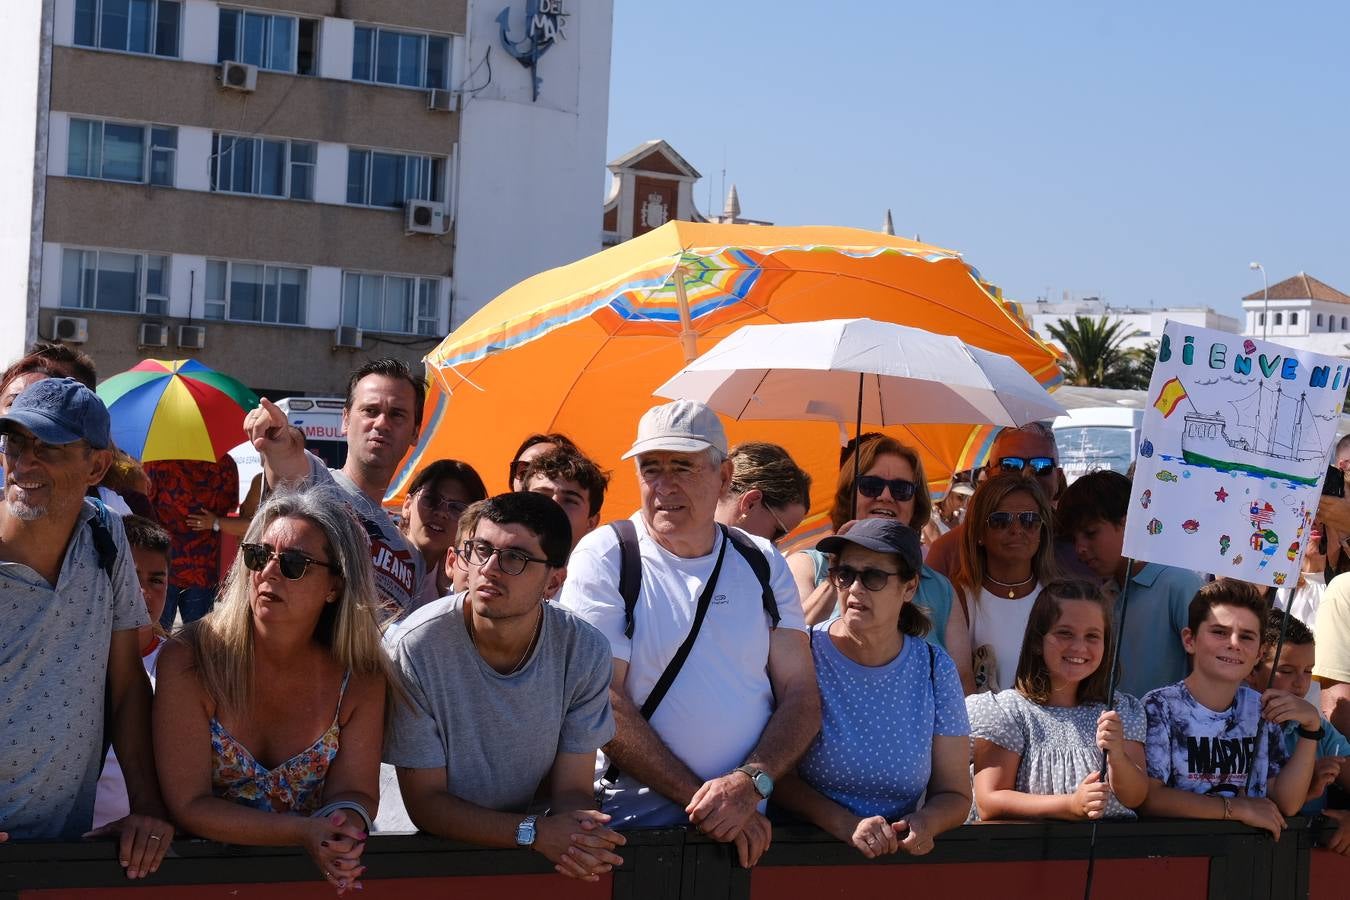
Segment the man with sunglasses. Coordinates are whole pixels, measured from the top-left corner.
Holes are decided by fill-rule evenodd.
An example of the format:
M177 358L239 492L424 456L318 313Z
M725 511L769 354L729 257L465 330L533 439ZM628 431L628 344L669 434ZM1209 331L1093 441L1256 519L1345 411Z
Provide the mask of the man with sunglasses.
M132 813L93 834L120 834L119 860L131 879L155 872L173 837L156 778L150 731L150 687L141 660L137 628L150 624L121 518L85 496L89 488L99 483L112 462L109 414L100 398L73 379L48 378L25 389L0 421L0 448L4 465L4 501L0 505L0 603L4 640L0 642L0 680L7 720L0 752L0 839L77 840L91 828L97 781L104 756L105 681L112 743L122 764Z
M608 696L610 668L608 646L600 632L549 602L565 579L571 536L567 517L551 498L515 491L476 504L477 520L457 555L467 574L467 591L429 603L409 616L389 642L391 656L402 674L411 702L396 705L386 739L385 762L395 766L404 804L417 828L440 836L495 847L526 847L542 853L561 874L592 881L623 861L614 851L625 839L607 827L609 817L597 810L591 782L595 753L615 732ZM533 802L543 783L550 787L546 803Z
M994 442L985 470L987 474L1015 473L1037 481L1053 505L1066 482L1060 465L1053 430L1042 422L1033 422L1019 428L1006 428L1000 432ZM930 544L925 561L929 567L949 577L955 572L958 564L964 524L957 524ZM1079 560L1072 543L1057 536L1054 549L1058 566L1064 574L1091 578L1091 572Z
M423 582L424 562L420 553L410 545L381 504L398 466L417 436L422 418L426 384L401 360L385 358L369 361L350 374L342 421L348 444L348 458L340 470L329 470L320 458L305 451L303 433L290 424L284 412L265 398L244 418L244 428L261 457L268 486L304 481L335 484L345 495L371 539L371 552L377 587L386 605L382 619L396 618L416 607Z
M617 730L596 768L606 807L618 825L640 827L692 824L718 841L735 844L742 865L752 866L769 844L772 832L762 810L776 780L791 771L820 728L820 701L799 597L785 562L766 539L736 535L715 521L716 506L732 481L726 437L717 415L704 404L681 400L650 409L639 422L637 440L623 458L635 459L642 506L629 520L637 552L638 585L630 615L621 587L624 553L617 528L599 528L580 540L559 603L599 628L609 640L613 670L611 694ZM750 553L761 554L768 567L768 587L761 586ZM741 538L750 544L744 554L735 544Z

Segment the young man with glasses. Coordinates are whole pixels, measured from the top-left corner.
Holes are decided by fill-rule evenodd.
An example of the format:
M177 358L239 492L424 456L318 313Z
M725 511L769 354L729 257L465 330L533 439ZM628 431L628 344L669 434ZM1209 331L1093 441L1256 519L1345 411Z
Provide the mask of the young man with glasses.
M994 442L985 470L989 474L1013 473L1037 480L1053 507L1065 483L1052 428L1040 422L1034 422L1019 428L1006 428L1000 432ZM951 578L957 566L964 524L957 524L932 542L925 559L926 565ZM1090 577L1091 573L1078 560L1071 542L1057 535L1054 549L1057 563L1064 575Z
M640 420L636 442L623 458L636 460L642 508L630 518L640 575L630 611L621 588L624 554L617 528L596 529L578 544L559 603L598 627L608 637L613 666L612 699L618 731L597 763L606 808L623 827L692 824L718 841L735 844L742 865L752 866L769 844L772 829L761 811L775 780L790 772L820 728L820 701L799 598L785 562L766 539L756 537L744 556L729 529L714 522L717 505L732 479L725 434L717 415L703 404L681 400L650 409ZM768 564L768 587L762 587L748 553L760 553ZM675 677L663 676L699 624ZM654 709L646 707L659 681L669 687Z
M473 531L461 547L457 564L467 569L467 591L429 603L408 617L389 643L390 654L403 676L410 702L396 705L385 745L385 762L396 767L403 803L417 828L443 837L494 847L527 847L544 855L561 874L592 882L623 860L613 851L626 840L608 828L609 817L596 809L591 775L596 751L615 733L609 701L609 648L600 632L548 601L563 583L571 542L569 522L557 503L534 493L501 494L475 506L478 516ZM549 786L548 801L538 805L534 799L545 781Z
M77 840L90 829L103 752L105 680L112 744L121 760L132 813L90 836L120 835L119 860L131 879L155 872L173 837L156 778L150 730L150 687L141 660L138 627L150 624L121 518L85 496L102 479L112 461L108 411L95 393L72 379L48 378L24 390L0 419L0 446L5 470L4 501L0 505L0 604L5 641L0 642L0 677L9 718L0 752L0 839Z
M319 458L305 451L303 434L288 422L285 413L265 398L244 418L244 428L262 459L266 481L272 487L292 482L331 483L341 489L370 537L376 584L385 604L381 619L396 619L417 606L423 583L424 564L422 555L409 544L381 504L401 460L416 439L421 424L426 383L399 360L388 358L369 361L350 375L342 423L348 439L348 459L340 470L329 470Z

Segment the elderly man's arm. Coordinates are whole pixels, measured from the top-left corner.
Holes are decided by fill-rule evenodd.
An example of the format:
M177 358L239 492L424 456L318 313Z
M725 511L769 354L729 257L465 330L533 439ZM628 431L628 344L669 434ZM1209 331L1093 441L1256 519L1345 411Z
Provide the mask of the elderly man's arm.
M807 633L794 629L781 627L771 632L768 671L776 700L776 708L765 727L757 744L744 761L778 779L792 771L819 731L821 722L821 702ZM749 776L741 772L733 772L707 781L699 788L686 808L691 822L707 834L721 841L733 840L755 812L761 798Z
M625 685L628 668L627 662L614 657L610 698L616 726L615 737L603 748L607 757L623 771L642 784L682 806L686 806L703 784L702 780L665 745L628 694Z

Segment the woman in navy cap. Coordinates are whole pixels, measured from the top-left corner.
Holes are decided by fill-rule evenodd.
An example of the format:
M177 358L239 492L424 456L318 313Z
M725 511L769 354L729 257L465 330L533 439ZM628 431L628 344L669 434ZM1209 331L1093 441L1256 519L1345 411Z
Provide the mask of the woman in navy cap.
M901 850L917 856L931 851L935 836L963 823L969 811L968 724L960 679L950 655L922 639L931 624L922 607L914 603L922 561L919 534L902 523L880 519L862 519L844 533L822 539L816 549L836 555L827 575L841 595L841 615L812 627L811 643L822 699L822 729L793 775L774 792L774 801L854 846L869 859Z

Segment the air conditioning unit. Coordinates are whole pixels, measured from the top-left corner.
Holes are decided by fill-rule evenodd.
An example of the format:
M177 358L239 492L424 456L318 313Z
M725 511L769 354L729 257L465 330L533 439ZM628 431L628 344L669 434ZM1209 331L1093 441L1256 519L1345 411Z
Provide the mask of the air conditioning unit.
M256 89L258 69L255 65L231 61L221 63L219 75L221 86L227 89L253 93Z
M169 328L166 324L151 322L142 322L139 327L138 340L138 347L164 347L168 346Z
M334 336L334 349L361 349L363 344L363 332L359 327L343 325L336 328Z
M432 111L453 112L457 110L457 94L453 91L441 89L433 89L428 92L428 109Z
M83 343L88 341L88 320L84 318L61 316L54 316L52 320L51 333L52 340L70 343Z
M179 348L199 350L204 348L206 330L204 326L197 326L179 325L177 331L177 344Z
M441 204L422 200L408 200L406 207L406 232L410 234L415 233L438 235L446 234L447 229L447 219L445 211Z

